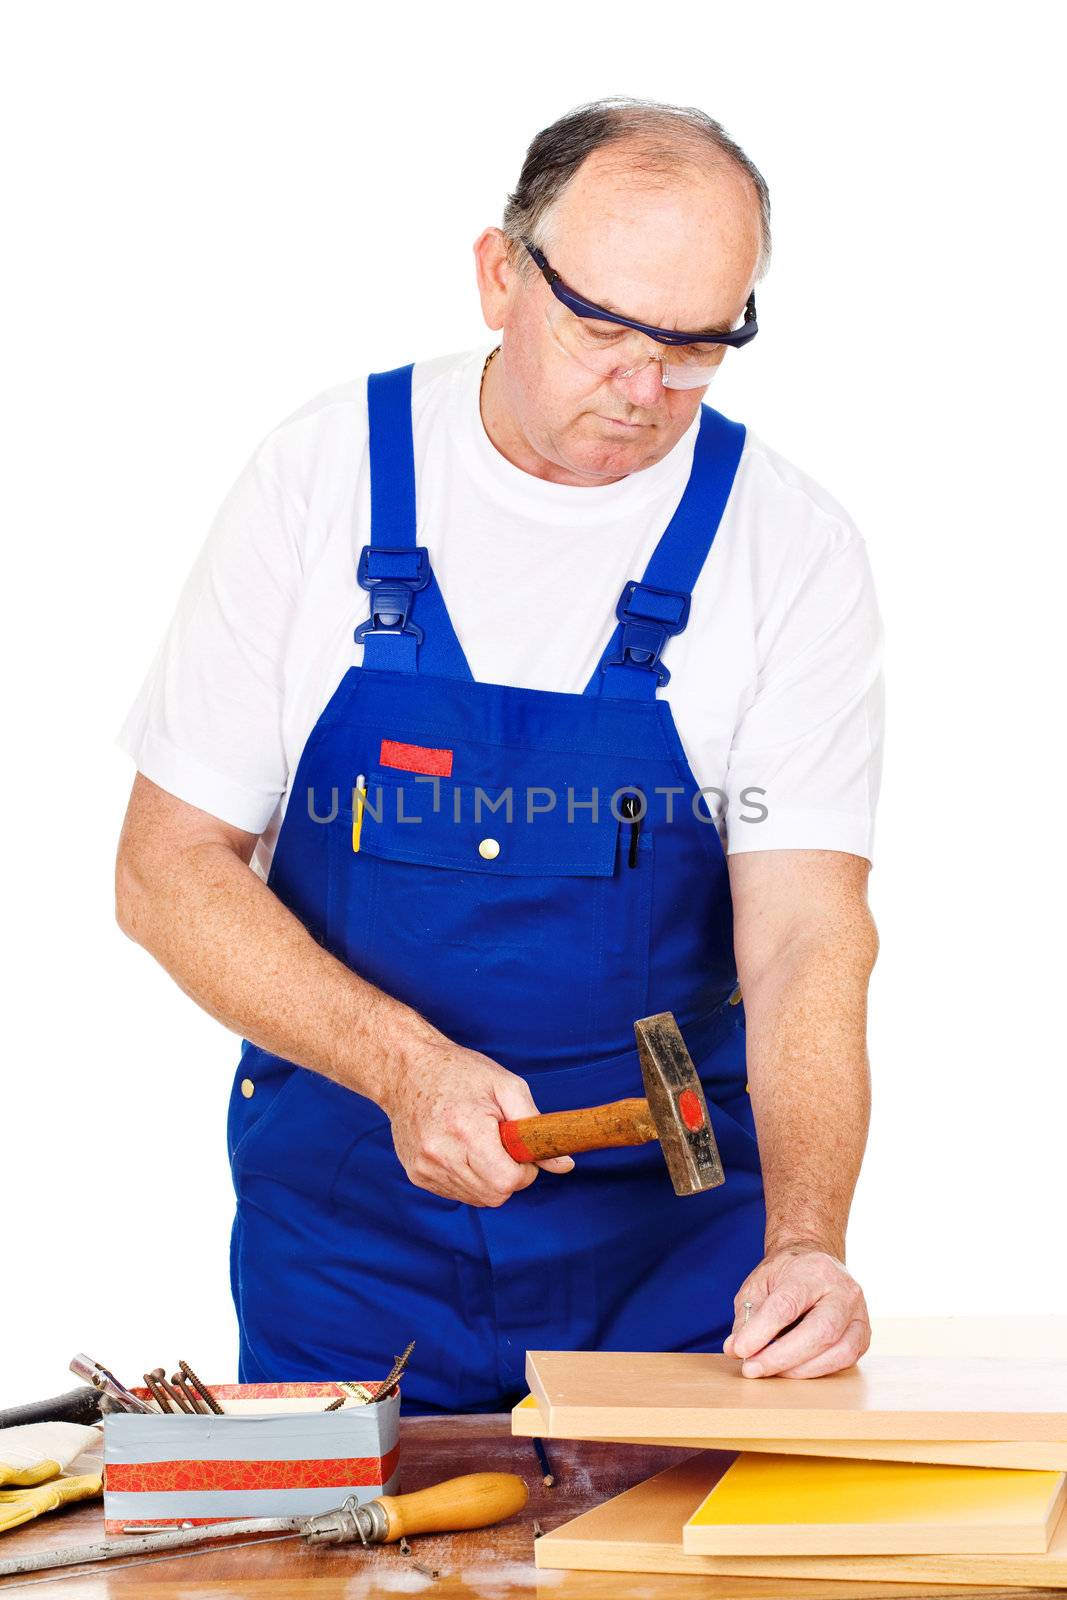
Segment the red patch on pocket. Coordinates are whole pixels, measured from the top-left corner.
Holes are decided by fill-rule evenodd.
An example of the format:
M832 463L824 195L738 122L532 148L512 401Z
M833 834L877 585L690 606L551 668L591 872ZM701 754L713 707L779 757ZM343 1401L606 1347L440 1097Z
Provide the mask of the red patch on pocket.
M452 776L453 750L428 747L382 739L380 753L380 765L427 775L442 776Z

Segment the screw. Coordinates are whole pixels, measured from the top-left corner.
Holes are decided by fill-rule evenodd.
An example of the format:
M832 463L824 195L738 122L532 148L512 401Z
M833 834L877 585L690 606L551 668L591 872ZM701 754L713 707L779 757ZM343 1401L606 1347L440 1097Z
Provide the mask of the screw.
M374 1402L380 1402L386 1399L396 1387L399 1379L406 1367L414 1347L415 1341L411 1341L403 1353L395 1358L394 1364L386 1378L379 1387L373 1398Z
M160 1411L165 1414L171 1414L175 1408L166 1392L161 1386L161 1381L164 1376L163 1368L158 1368L144 1374L144 1381L152 1395Z
M191 1414L192 1406L185 1396L183 1391L167 1381L164 1374L157 1379L159 1386L175 1404L177 1409L184 1414ZM158 1369L162 1374L162 1369Z
M221 1406L207 1387L198 1377L186 1361L179 1360L179 1366L187 1381L197 1392L213 1414L219 1415L224 1414Z
M207 1414L207 1407L196 1392L187 1383L183 1375L180 1371L171 1374L170 1383L188 1402L194 1414Z

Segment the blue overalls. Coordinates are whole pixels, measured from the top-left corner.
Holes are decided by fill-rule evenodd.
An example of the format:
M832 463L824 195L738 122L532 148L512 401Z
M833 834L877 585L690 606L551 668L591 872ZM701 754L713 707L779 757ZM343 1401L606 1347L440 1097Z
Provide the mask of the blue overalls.
M417 547L410 366L369 378L372 543L360 552L358 583L371 594L362 667L348 669L310 735L299 763L269 876L269 886L327 948L365 978L419 1011L445 1034L526 1078L542 1113L643 1094L632 1022L654 1012L673 1011L700 1072L727 1178L720 1189L676 1197L658 1144L582 1154L569 1175L543 1174L497 1209L469 1207L412 1186L395 1155L387 1116L367 1098L245 1042L231 1100L228 1134L237 1205L230 1255L243 1381L372 1378L414 1337L418 1344L404 1391L407 1412L498 1410L521 1395L526 1348L716 1349L731 1328L733 1293L763 1254L764 1199L746 1076L743 1005L729 1003L737 985L727 867L719 838L658 687L668 679L662 648L687 623L690 593L711 547L740 459L745 430L704 405L687 488L641 579L627 585L617 609L618 625L584 694L530 690L474 681L423 548ZM366 807L356 799L359 850L353 848L353 788L365 778Z

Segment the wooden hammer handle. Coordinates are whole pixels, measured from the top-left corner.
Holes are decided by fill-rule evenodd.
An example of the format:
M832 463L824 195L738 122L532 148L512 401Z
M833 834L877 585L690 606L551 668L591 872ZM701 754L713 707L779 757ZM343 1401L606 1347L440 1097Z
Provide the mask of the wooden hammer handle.
M527 1486L518 1475L495 1472L484 1472L458 1477L426 1489L398 1496L380 1496L378 1502L387 1515L388 1527L384 1542L394 1542L404 1536L479 1528L491 1525L517 1514L527 1502Z
M535 1116L515 1121L503 1121L500 1125L501 1140L508 1153L518 1162L526 1163L598 1149L637 1145L656 1140L659 1136L646 1098L632 1098L596 1107Z

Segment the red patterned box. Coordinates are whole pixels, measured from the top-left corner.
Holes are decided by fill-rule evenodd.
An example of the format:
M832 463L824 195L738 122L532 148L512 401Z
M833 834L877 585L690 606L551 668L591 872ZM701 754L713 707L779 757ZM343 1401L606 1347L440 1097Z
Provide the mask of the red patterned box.
M331 1413L324 1408L345 1391L332 1382L212 1386L212 1392L224 1409L223 1416L114 1413L104 1418L104 1509L108 1535L144 1525L198 1524L243 1517L313 1514L335 1508L351 1495L361 1503L399 1488L399 1394L375 1404L350 1403Z

